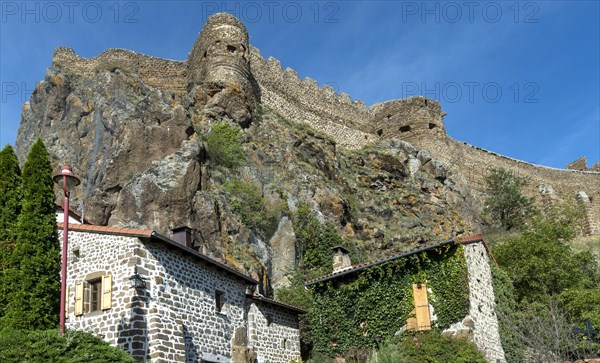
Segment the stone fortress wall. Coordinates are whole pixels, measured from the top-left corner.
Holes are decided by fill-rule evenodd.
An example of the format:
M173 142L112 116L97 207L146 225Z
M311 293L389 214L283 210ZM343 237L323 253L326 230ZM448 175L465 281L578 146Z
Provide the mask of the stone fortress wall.
M251 91L259 94L248 95L249 100L255 98L284 117L311 127L330 136L343 148L357 149L382 139L399 138L426 150L436 158L459 168L476 194L482 195L485 175L490 167L504 168L531 179L527 193L543 203L555 200L577 200L587 212L586 234L600 235L600 172L567 170L543 167L510 158L454 140L446 135L443 119L444 114L438 102L420 96L386 102L367 107L360 100L353 100L346 94L336 94L330 86L319 87L316 81L308 78L301 80L292 69L282 69L280 62L273 58L265 59L256 48L238 49L236 44L228 44L229 40L245 40L247 36L246 28L238 19L226 14L216 14L207 19L208 31L202 31L187 60L182 62L156 58L121 49L107 50L95 58L85 59L77 56L70 48L60 48L55 52L53 63L83 76L90 76L99 71L119 67L137 74L143 82L173 94L184 94L194 82L212 81L211 74L224 76L226 81L238 81L241 76L246 76L246 66L238 63L242 60L250 62L250 83L259 86ZM242 88L247 92L247 81L240 81ZM211 48L216 56L210 60ZM221 27L216 20L224 22ZM219 39L224 40L224 44L219 44Z
M53 56L53 64L81 76L90 77L99 72L105 70L112 70L119 68L127 72L135 73L144 83L170 93L181 94L187 92L187 63L185 62L163 59L150 56L123 49L110 49L93 58L83 58L78 56L72 49L62 47L56 49Z

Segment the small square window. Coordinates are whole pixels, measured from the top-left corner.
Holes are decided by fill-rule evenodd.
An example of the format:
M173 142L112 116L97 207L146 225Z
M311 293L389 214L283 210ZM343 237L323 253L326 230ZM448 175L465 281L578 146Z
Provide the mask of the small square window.
M225 293L222 291L216 290L215 293L215 311L222 314L224 306L225 302Z

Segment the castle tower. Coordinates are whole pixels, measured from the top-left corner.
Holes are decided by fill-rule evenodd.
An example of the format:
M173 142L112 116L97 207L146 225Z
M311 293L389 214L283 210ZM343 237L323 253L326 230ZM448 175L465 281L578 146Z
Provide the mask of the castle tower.
M248 98L254 98L252 88L249 58L249 39L247 30L243 23L232 15L225 13L217 13L208 18L188 58L188 84L197 85L203 85L215 92L226 87L239 90Z
M390 101L372 106L373 118L373 132L383 138L388 138L395 137L413 143L420 146L419 141L437 139L445 139L446 133L442 118L444 114L442 113L440 104L436 101L419 96L403 99Z

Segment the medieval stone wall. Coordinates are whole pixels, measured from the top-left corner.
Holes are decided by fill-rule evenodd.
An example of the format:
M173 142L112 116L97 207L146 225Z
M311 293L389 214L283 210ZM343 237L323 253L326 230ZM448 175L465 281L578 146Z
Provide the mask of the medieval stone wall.
M500 338L498 320L495 311L495 297L493 287L489 256L483 242L474 243L464 244L464 253L467 264L469 279L469 303L470 301L469 313L470 317L473 322L473 340L479 350L483 352L488 362L499 363L506 362L505 355Z
M264 302L256 301L249 307L248 322L248 330L250 346L257 354L258 363L288 363L293 359L298 359L300 356L300 341L298 319L296 315L286 310Z
M583 192L587 196L586 200L582 201L588 222L584 234L589 235L600 235L600 173L596 172L559 169L537 165L511 158L449 138L418 137L410 140L413 145L428 151L436 158L460 170L467 180L472 191L483 203L485 184L485 178L490 168L503 168L529 180L529 184L524 190L525 195L535 198L538 205L542 206L562 200L573 202L577 201L577 195Z
M330 136L341 146L347 148L359 148L376 140L377 136L363 130L370 121L371 117L365 105L360 101L352 101L348 95L335 93L333 87L327 86L319 87L315 80L309 79L300 80L295 71L289 69L283 70L278 60L271 58L265 60L256 48L251 48L250 57L251 70L260 88L260 99L263 104L273 109L285 117L297 122L307 124L313 128Z
M57 66L62 67L78 75L86 77L90 77L94 74L104 70L112 71L117 68L136 74L144 83L170 93L180 94L187 91L187 66L186 62L163 59L145 55L128 50L120 49L110 49L93 58L85 58L79 57L71 48L56 48L53 58L53 64Z

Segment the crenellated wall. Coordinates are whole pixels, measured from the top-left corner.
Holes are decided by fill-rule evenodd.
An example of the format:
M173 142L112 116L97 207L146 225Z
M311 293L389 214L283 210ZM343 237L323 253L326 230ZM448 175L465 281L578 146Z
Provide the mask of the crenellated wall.
M335 93L332 87L328 86L319 87L316 81L308 78L301 80L293 69L282 69L279 61L273 58L264 59L258 49L251 47L250 62L252 72L260 88L261 98L261 103L273 109L285 117L297 122L308 124L313 128L329 135L341 146L347 148L358 148L376 141L378 137L367 131L368 125L371 120L371 114L362 101L352 101L348 95Z
M187 88L186 76L187 72L187 66L186 62L177 61L158 58L122 49L110 49L93 58L85 58L79 57L71 48L57 48L54 53L53 58L53 64L81 76L87 77L104 70L112 70L119 68L125 71L135 73L144 83L170 93L180 94L186 92Z
M584 234L589 235L600 235L600 172L582 171L552 168L529 163L505 156L455 140L449 137L441 139L422 137L409 140L414 146L425 149L437 158L460 170L467 180L471 189L482 198L485 187L485 178L490 168L503 168L528 179L529 183L525 190L526 195L534 197L538 205L542 206L559 200L583 203L587 221ZM582 192L588 197L581 201L576 197Z

